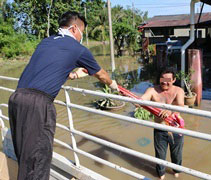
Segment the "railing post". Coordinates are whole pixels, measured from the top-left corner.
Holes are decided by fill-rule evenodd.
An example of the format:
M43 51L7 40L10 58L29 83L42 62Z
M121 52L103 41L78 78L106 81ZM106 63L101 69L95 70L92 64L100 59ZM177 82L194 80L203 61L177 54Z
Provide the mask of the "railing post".
M72 134L72 130L74 130L72 115L71 108L69 107L70 103L70 97L68 92L69 91L65 89L65 92L66 104L68 116L69 124L70 132L71 130L70 135L71 137L73 150L76 150L77 148L77 146L75 138L73 132ZM79 159L77 154L74 152L75 163L78 168L80 165Z
M0 107L0 128L3 128L1 129L5 128L4 122L1 116L2 116L2 109ZM1 131L2 141L2 143L4 139L3 132L4 131Z

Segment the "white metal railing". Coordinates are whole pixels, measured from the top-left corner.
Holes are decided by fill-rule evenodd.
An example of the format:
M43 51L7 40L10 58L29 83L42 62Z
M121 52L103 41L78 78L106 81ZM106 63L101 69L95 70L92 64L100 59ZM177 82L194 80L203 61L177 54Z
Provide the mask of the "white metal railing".
M113 99L125 101L125 102L129 102L142 105L158 107L159 108L171 110L179 112L188 113L186 114L191 114L204 117L211 118L211 112L202 110L189 108L177 106L175 105L166 104L155 102L143 100L139 101L141 100L132 99L128 97L118 96L117 95L109 94L104 93L95 91L87 90L84 89L67 86L63 86L63 89L69 90L81 93L84 95L88 94L96 96L107 97L113 98Z
M74 108L93 113L114 118L117 119L153 128L169 131L186 135L205 140L211 141L211 135L209 134L194 131L183 129L176 128L156 123L140 120L130 117L109 112L102 111L87 107L71 103L70 100L69 91L73 91L78 92L84 94L82 95L88 94L96 96L108 97L127 102L137 103L137 104L154 106L159 108L172 110L204 117L211 118L211 112L200 110L192 109L170 105L153 102L149 101L142 101L136 100L129 98L116 95L107 94L83 89L70 87L68 86L63 86L64 92L65 90L66 103L58 100L53 101L57 104L67 107L68 116L69 120L69 127L56 123L57 127L65 130L69 132L71 136L73 147L57 139L54 139L54 142L59 144L73 151L76 164L77 167L80 167L80 163L77 154L81 154L89 158L122 172L139 179L146 179L146 177L137 173L102 159L84 151L78 149L76 141L74 135L78 135L100 144L104 145L137 157L159 164L169 167L200 178L207 179L211 179L211 175L198 171L182 166L174 164L170 162L159 159L148 155L110 142L82 132L75 130L73 124L71 108ZM2 104L0 107L0 120L1 124L3 119L9 120L7 119L9 118L1 114L1 108L8 105ZM0 86L0 89L8 91L13 93L14 90ZM11 80L19 80L16 78L9 78L0 76L0 79Z
M176 133L182 134L193 137L202 139L211 141L211 135L209 134L184 129L176 128L169 126L152 122L146 121L142 121L135 118L130 117L122 115L116 114L110 112L106 112L99 110L94 109L75 104L70 103L69 106L70 107L71 107L85 111L109 117L119 119L133 123L145 126L162 130L165 130L170 131ZM67 105L65 103L61 101L55 100L55 103L58 104L65 106Z

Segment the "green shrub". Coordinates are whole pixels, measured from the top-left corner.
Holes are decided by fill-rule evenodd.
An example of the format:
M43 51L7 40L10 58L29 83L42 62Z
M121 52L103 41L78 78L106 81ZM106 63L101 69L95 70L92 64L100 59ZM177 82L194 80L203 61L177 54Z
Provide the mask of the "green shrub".
M30 36L25 35L27 34L21 33L15 32L15 31L11 22L9 21L6 22L2 20L0 20L0 53L3 58L14 58L18 56L24 56L31 55L36 47L39 41L35 38Z
M156 45L154 44L152 44L148 46L149 51L150 55L151 56L155 56L156 54Z
M134 117L138 119L145 120L154 119L154 115L152 114L148 111L141 107L137 107L134 112Z

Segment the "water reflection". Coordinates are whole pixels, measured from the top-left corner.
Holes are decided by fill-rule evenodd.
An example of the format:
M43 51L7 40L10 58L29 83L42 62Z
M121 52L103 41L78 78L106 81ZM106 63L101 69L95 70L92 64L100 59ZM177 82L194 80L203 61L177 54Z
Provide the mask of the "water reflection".
M122 67L127 67L123 69L126 71L116 70L115 72L115 76L114 76L118 84L119 84L128 89L130 89L134 87L134 85L138 84L140 82L141 72L141 67L137 67L137 69L129 71L127 65L126 65Z
M147 82L141 82L135 85L134 86L131 90L133 92L135 92L139 94L143 94L148 88L153 86L153 84L149 81L145 81Z
M106 45L100 45L90 48L90 50L95 57L100 56L110 56L110 47Z
M205 99L211 100L211 88L208 88L202 91L202 98Z
M153 175L155 175L154 167L154 163L152 163L143 159L139 158L136 157L120 151L114 149L103 145L98 148L88 152L90 153L105 160L108 160L112 158L108 156L110 154L114 155L122 159L126 162L130 164L131 166L147 172ZM121 143L118 142L105 136L99 135L91 132L85 131L85 133L102 139L121 146L132 149L134 147L130 147L125 144ZM82 139L78 142L77 143L79 147L90 141L82 137ZM95 162L96 165L101 167L105 166L97 162ZM109 154L107 153L110 152Z

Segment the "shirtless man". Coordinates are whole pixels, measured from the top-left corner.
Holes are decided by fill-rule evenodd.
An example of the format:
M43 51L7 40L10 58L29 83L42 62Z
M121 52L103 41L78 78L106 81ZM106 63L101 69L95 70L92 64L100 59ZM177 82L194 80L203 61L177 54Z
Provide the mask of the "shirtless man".
M174 84L176 80L174 72L169 68L162 71L160 75L159 85L151 88L148 88L144 94L143 93L142 99L145 100L153 101L163 103L176 105L180 106L184 106L184 93L183 89L174 85L172 84ZM168 133L167 131L157 130L159 129L154 129L154 140L155 156L158 158L165 160L168 146L169 143L171 156L171 161L176 164L181 165L182 163L182 152L184 141L184 137L178 134L174 133ZM160 115L160 118L155 118L155 122L165 124L164 119L165 118L169 116L172 112L168 110L163 110ZM156 169L157 173L161 180L165 178L165 166L157 164ZM172 171L174 171L174 175L175 177L179 177L179 172L175 170Z

